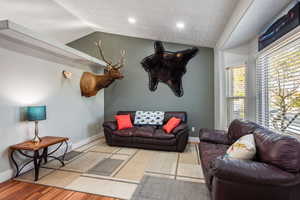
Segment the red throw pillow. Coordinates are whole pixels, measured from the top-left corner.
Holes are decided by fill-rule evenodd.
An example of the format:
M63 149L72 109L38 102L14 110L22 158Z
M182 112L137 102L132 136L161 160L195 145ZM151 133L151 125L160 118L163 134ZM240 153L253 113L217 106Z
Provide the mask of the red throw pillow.
M170 119L169 120L163 127L163 131L164 129L167 133L171 133L173 129L177 127L181 122L181 119L174 117L173 117Z
M130 115L129 114L127 115L116 115L115 118L117 121L118 126L118 130L126 129L134 127L133 126L133 125L131 121Z

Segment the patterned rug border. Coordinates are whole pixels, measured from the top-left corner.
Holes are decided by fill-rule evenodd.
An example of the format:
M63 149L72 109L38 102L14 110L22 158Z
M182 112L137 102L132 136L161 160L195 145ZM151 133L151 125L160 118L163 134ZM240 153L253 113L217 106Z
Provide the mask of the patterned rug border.
M105 152L93 151L88 151L89 148L90 150L93 146L94 147L98 145L96 144L87 149L77 156L67 162L66 165L67 165L76 160L84 156L89 152L106 154L109 155L106 159L110 158L115 155L125 155L129 157L129 158L122 163L110 176L99 176L102 177L112 178L119 179L114 176L119 173L136 155L137 153L141 151L141 149L136 149L136 153L135 151L132 155L124 154L119 154L118 151L122 150L120 149L116 152L109 153ZM174 176L175 181L177 177L177 176L180 177L187 178L204 180L204 178L198 178L190 176L178 175L178 169L179 163L180 153L178 153L177 156L176 163L175 174L171 174L152 171L150 171L146 169L145 172L146 173L154 174L159 175ZM72 172L87 176L91 176L91 177L96 174L90 174L85 172L87 172L98 164L98 163L93 164L95 165L89 166L91 167L84 172L78 170L70 169L63 169L63 166L57 167L59 168L44 166L46 165L42 165L41 168L52 170L54 170L53 172L57 171L56 170L68 172ZM201 166L201 164L199 158L199 153L198 146L199 145L190 143L190 145L194 145L196 150L198 164ZM23 175L29 172L29 171L25 172L20 175ZM41 177L40 178L40 179L48 175L48 174L45 175ZM71 151L76 151L76 149L75 149ZM52 160L49 162L51 162L56 160ZM134 181L132 180L128 180L129 181ZM160 152L162 151L158 151L156 152ZM103 161L98 161L100 162L104 161L102 160ZM125 179L123 180L127 180L127 179Z
M143 151L143 149L138 149L132 148L136 151L128 151L128 153L118 153L123 149L120 148L111 152L112 153L97 151L90 150L98 145L102 145L104 143L97 143L93 145L82 151L77 151L82 153L77 155L73 158L66 162L66 166L71 163L83 157L89 153L89 152L98 154L96 153L107 155L107 157L105 157L101 160L90 165L88 165L84 172L82 170L70 169L64 169L63 166L57 167L51 167L43 165L42 164L41 169L52 170L49 172L44 173L46 174L41 174L40 179L42 179L56 172L68 172L78 174L78 178L73 179L71 183L75 181L81 177L85 178L102 180L122 183L131 184L137 185L137 187L141 184L143 179L147 176L166 178L169 176L172 181L183 181L192 183L196 183L203 184L197 181L205 181L204 176L203 178L190 176L178 175L179 169L179 164L189 164L189 160L181 162L181 156L189 156L182 159L195 159L193 152L195 152L197 158L192 162L194 162L201 167L201 164L199 158L199 150L197 144L189 144L190 151L187 151L188 154L182 154L178 152L169 152L172 153L176 153L176 162L174 158L175 174L169 173L165 173L158 171L154 168L153 171L149 170L146 168L143 175L142 179L138 180L132 180L124 178L117 178L116 175L124 169L130 161L135 158L139 152ZM111 158L114 156L120 156L119 160L125 159L109 176L104 175L100 175L88 173L87 172L106 159L119 159L117 158ZM46 183L38 183L25 177L23 180L21 176L31 172L29 171L23 173L20 177L15 178L15 180L36 184L49 186L66 189L70 184L62 186L56 186L50 182ZM102 195L104 196L116 198L121 198L116 196L120 194L115 193L111 195ZM166 153L163 151L153 151L159 153ZM84 192L90 194L98 194L91 192ZM75 191L79 191L68 188L67 190ZM56 160L50 160L49 163L54 161ZM71 150L76 152L76 149ZM131 195L133 196L135 192ZM171 155L175 157L175 155Z
M128 164L140 150L137 150L134 154L130 155L128 159L120 166L120 168L116 170L116 171L111 174L112 177L114 177Z
M82 174L79 176L83 177L92 178L103 180L109 180L119 182L134 184L138 184L141 182L137 181L125 179L122 179L113 177L103 176L91 174Z

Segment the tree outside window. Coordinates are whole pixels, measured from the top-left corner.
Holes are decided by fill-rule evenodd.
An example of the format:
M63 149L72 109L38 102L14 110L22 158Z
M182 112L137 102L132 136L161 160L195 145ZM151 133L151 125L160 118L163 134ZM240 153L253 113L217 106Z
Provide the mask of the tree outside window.
M272 67L269 70L269 78L268 82L269 92L269 102L270 122L270 126L279 131L284 132L288 131L293 132L300 133L300 131L297 127L298 120L300 122L298 118L300 114L300 53L299 49L294 51L284 51L279 55L270 57L270 63Z
M228 115L227 117L228 125L232 120L237 119L243 119L245 118L245 114L246 108L245 110L246 90L246 68L243 64L242 66L230 67L227 68L227 113Z

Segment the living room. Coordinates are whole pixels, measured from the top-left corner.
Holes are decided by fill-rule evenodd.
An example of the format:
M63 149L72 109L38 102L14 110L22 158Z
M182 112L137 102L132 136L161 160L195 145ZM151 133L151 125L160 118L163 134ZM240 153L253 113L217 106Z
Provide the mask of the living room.
M277 0L169 1L92 1L85 2L77 0L2 0L0 9L0 120L0 200L58 199L139 200L177 199L224 200L252 199L265 200L300 200L300 149L299 136L300 132L299 109L300 81L299 77L300 35L300 4L298 0Z

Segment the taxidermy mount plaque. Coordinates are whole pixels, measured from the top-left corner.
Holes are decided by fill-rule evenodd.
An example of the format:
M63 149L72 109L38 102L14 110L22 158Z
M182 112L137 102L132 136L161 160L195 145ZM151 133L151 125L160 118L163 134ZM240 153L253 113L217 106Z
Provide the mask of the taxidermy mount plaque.
M141 63L146 72L148 72L149 78L149 87L150 91L155 91L159 82L162 82L166 84L171 88L175 95L179 97L183 96L182 79L183 75L186 73L186 66L190 59L194 57L198 51L198 48L194 47L193 48L175 52L166 51L163 46L162 41L156 41L154 44L155 53L143 59Z
M99 54L102 59L107 65L104 69L104 75L98 75L88 72L84 72L81 78L80 85L81 91L81 95L87 97L95 96L100 89L106 88L116 80L118 79L122 79L124 77L121 72L120 69L124 66L124 62L125 50L121 50L121 57L118 63L114 64L110 61L106 59L105 59L101 46L101 41L95 43L98 49Z
M62 72L65 79L71 79L72 77L72 72L70 72L63 70L63 72Z

